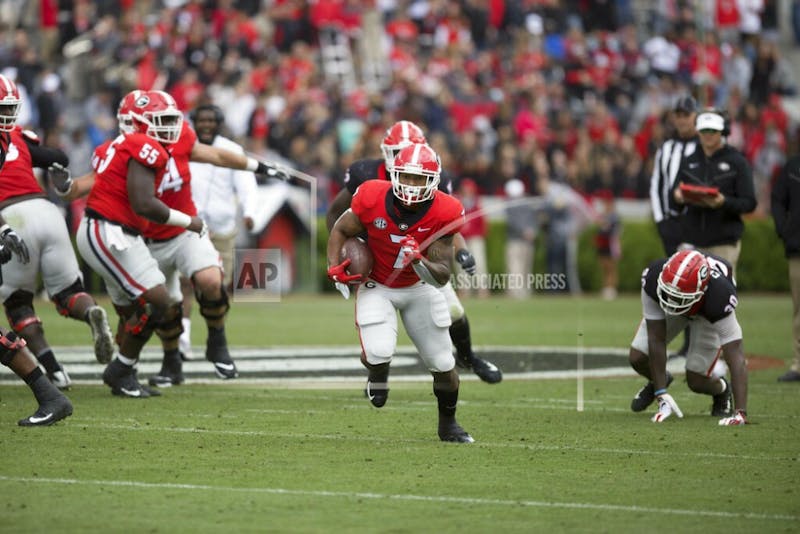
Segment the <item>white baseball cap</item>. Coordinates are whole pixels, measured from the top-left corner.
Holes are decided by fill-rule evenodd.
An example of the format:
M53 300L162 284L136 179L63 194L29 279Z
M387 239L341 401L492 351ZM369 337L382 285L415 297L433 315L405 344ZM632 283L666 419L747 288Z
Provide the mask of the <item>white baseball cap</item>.
M724 130L724 118L717 113L711 112L703 112L697 116L696 123L696 131L709 130L715 130L720 132Z

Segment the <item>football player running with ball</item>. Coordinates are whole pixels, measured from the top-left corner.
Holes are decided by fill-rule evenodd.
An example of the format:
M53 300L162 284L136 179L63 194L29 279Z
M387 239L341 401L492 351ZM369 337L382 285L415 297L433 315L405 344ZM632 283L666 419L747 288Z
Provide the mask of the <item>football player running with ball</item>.
M652 418L653 422L662 422L673 414L680 418L683 414L674 399L667 391L673 377L666 369L666 346L688 325L691 332L686 361L686 375L688 386L692 391L713 396L711 415L720 418L719 425L727 426L747 424L746 412L748 377L742 343L742 330L736 318L737 295L731 267L725 260L693 250L682 250L667 259L656 260L643 272L641 296L644 316L630 348L629 361L634 370L649 380L630 403L634 412L644 411L654 400L658 400L658 410ZM732 375L730 383L724 378L711 375L721 351ZM735 401L735 412L731 401Z
M373 273L357 288L355 317L362 348L362 362L368 370L366 393L371 403L380 409L387 401L389 367L397 344L397 310L400 315L407 332L433 377L433 390L438 402L438 435L442 441L469 443L475 441L457 422L455 417L459 388L459 380L448 329L451 323L446 299L440 289L450 278L453 255L453 236L463 224L465 211L458 200L438 190L441 168L438 155L426 144L413 144L400 151L394 160L390 173L391 181L371 180L362 184L353 195L351 206L337 220L331 231L327 247L328 277L336 283L351 283L360 279L360 275L347 274L348 260L341 262L339 254L346 239L367 232L367 243L374 257Z
M337 219L350 205L355 191L365 181L375 179L388 181L393 160L400 150L414 143L426 144L426 139L421 129L412 122L403 120L397 122L387 130L381 144L383 158L359 160L351 164L345 175L345 186L333 200L326 216L326 224L330 231ZM463 306L449 280L440 290L446 298L452 323L449 329L449 333L456 352L457 363L461 368L470 369L485 382L492 384L499 383L502 379L502 371L494 364L475 355L473 351L469 323ZM463 237L457 232L453 237L456 260L468 274L474 274L476 267L474 256L468 251ZM439 188L446 193L451 193L453 187L448 180L440 183Z

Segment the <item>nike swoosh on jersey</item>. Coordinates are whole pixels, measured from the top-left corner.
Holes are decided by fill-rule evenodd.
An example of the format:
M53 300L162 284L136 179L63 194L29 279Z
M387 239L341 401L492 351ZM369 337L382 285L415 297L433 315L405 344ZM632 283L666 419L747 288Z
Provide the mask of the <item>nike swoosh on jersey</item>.
M426 232L430 230L432 228L423 228L421 227L417 229L420 232Z
M53 417L53 413L48 413L47 415L40 417L31 416L27 419L30 423L37 424L48 420L52 418Z

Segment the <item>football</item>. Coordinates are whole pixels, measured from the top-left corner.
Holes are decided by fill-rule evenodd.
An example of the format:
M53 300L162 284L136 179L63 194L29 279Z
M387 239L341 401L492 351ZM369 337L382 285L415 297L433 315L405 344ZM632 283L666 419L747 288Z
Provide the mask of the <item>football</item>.
M362 275L364 281L371 273L373 265L373 256L371 251L364 241L355 237L351 237L346 240L340 252L340 262L350 258L350 264L347 269L347 273L351 275L356 274ZM361 283L359 282L352 282L355 284Z

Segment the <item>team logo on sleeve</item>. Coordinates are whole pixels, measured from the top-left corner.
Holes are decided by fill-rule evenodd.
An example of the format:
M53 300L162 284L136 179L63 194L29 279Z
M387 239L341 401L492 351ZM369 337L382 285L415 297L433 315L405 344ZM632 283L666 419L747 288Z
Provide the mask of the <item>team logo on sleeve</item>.
M729 171L731 168L730 164L724 161L719 163L718 167L720 171L725 172Z
M374 219L373 224L375 227L381 230L385 229L388 225L387 221L383 218L381 217L377 217L379 218Z

